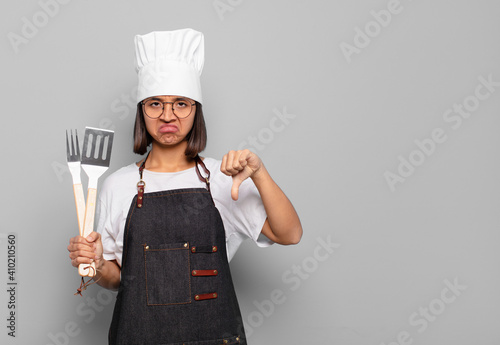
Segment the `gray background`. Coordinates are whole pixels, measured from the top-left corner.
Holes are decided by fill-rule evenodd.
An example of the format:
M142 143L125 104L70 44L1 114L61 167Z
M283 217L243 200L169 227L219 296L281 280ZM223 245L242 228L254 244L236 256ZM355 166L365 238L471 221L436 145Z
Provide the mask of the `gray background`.
M487 99L479 100L474 96L480 77L500 82L500 4L492 0L402 0L384 26L375 23L374 14L396 4L395 0L359 1L252 1L248 0L146 1L29 1L1 3L3 123L0 136L3 154L0 247L0 319L7 319L6 233L18 234L17 338L11 339L2 325L0 335L2 344L105 344L115 296L94 285L81 297L72 295L79 283L77 272L70 264L66 248L69 238L78 234L70 173L65 168L65 129L89 126L115 129L115 137L110 172L141 158L131 153L135 81L133 35L189 27L205 33L206 59L202 81L210 141L204 155L219 158L228 150L237 148L252 135L260 145L256 151L297 208L305 233L299 246L259 248L247 240L231 263L250 344L455 344L499 344L500 278L498 273L499 213L500 89L493 85ZM401 159L411 159L419 164L391 189L384 174L397 174ZM464 101L473 111L458 125L456 112L447 123L443 114ZM347 58L340 46L362 44L358 29L372 34L365 46ZM435 129L441 130L441 143L429 144L426 156L415 141L428 143ZM17 46L11 42L13 35L21 37L34 22L38 29ZM290 114L287 123L276 120L277 112ZM328 252L318 245L321 241L335 243ZM49 11L43 3L59 4ZM277 293L278 303L269 302ZM447 284L459 285L452 291ZM483 97L488 90L480 86Z

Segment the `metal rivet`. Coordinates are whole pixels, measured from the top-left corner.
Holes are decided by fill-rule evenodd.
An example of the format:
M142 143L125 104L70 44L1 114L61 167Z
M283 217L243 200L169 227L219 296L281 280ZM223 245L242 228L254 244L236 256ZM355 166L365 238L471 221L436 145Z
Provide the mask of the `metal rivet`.
M240 340L239 337L236 337L236 341L239 341Z
M139 196L139 200L142 200L142 196Z
M222 342L227 343L228 343L228 340L225 340Z
M216 274L217 274L217 270L214 270L213 273Z
M188 243L184 243L184 247L188 247Z
M213 295L214 299L217 295L215 292Z
M215 246L213 246L212 249L213 252L216 252L217 251L217 247Z
M200 296L199 298L199 295L196 295L195 298L197 300L199 300Z
M191 250L193 253L197 250L196 249L195 247L192 247Z
M192 273L194 275L198 274L197 273L196 270L193 270Z
M149 246L146 246L145 248L146 250L149 249Z

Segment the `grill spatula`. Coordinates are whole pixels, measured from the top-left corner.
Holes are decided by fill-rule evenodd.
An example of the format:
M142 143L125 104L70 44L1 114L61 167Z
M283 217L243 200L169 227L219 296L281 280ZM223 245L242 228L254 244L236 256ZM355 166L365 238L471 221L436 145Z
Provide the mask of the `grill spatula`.
M82 237L87 237L93 230L97 191L97 183L100 176L107 170L109 166L114 132L109 130L94 128L90 127L86 127L85 131L84 140L81 158L81 166L86 173L89 179L84 225ZM90 264L79 264L79 274L82 276L95 276L95 263ZM92 266L92 269L87 267Z
M75 128L74 132L76 140L73 135L73 131L70 131L71 146L68 137L68 132L66 132L67 163L73 180L73 185L79 230L79 234L82 235L84 226L85 206L85 202L80 172L81 171L80 152L77 131Z

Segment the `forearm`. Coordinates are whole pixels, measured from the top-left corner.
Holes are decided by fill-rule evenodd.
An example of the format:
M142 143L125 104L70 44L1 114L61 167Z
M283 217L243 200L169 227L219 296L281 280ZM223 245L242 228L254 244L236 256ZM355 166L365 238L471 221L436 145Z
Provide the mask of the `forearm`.
M107 289L112 290L118 290L120 283L120 274L121 270L115 260L110 261L102 259L103 261L101 267L97 270L97 274L93 279L101 286Z
M281 244L295 244L299 242L303 233L300 220L292 204L283 192L270 176L264 165L251 177L260 194L266 212L271 233L270 239ZM268 235L265 231L264 235Z

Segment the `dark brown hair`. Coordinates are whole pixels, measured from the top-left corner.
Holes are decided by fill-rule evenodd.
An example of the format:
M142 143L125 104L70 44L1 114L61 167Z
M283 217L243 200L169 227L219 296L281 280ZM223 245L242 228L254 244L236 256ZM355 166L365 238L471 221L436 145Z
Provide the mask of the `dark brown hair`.
M189 143L185 151L185 155L191 158L195 158L197 154L205 149L207 140L207 133L201 104L196 101L196 111L194 115L195 117L192 129L190 130L185 139ZM137 105L136 118L134 128L134 145L133 149L134 153L141 154L141 155L147 152L147 148L152 142L152 137L147 131L144 119L144 115L140 101Z

